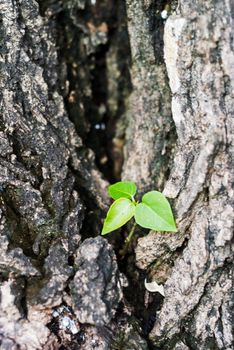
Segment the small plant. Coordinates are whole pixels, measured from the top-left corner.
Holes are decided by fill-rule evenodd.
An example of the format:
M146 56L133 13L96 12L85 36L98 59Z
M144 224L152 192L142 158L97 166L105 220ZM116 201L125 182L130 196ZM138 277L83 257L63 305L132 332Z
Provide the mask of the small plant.
M171 208L170 204L164 195L157 191L151 191L146 193L142 198L142 202L135 201L134 197L137 191L135 183L128 181L121 182L118 182L108 187L108 192L111 198L115 200L110 207L106 216L101 234L105 235L119 228L128 222L133 217L135 218L135 222L125 242L129 243L134 232L136 224L137 224L144 228L152 229L158 231L176 232L177 230Z

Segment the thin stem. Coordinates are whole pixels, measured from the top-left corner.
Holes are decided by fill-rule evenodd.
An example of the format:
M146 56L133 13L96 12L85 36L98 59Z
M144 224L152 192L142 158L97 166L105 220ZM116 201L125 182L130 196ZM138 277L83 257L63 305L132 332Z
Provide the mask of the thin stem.
M125 238L125 243L123 248L120 252L121 255L124 256L125 256L125 255L127 252L130 242L135 231L136 225L135 221L134 223L126 239Z
M138 201L135 201L135 200L134 196L131 196L131 199L134 205L137 205Z
M136 224L135 221L126 239L125 240L125 245L126 243L129 244L134 233L136 226Z

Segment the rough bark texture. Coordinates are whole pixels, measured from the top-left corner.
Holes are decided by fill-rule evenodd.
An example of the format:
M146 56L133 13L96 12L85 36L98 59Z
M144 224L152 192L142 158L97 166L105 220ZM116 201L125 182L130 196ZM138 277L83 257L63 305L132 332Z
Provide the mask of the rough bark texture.
M71 293L74 307L73 308L76 312L78 319L81 323L87 323L93 325L102 326L111 322L111 320L114 316L119 303L121 299L121 293L120 279L118 275L118 270L115 256L113 251L106 241L100 237L87 239L80 247L75 262L78 269L71 284Z
M17 348L40 349L48 340L50 333L45 324L50 323L51 308L62 303L65 288L72 271L68 258L77 249L80 239L79 231L83 220L84 207L75 188L74 169L85 175L88 186L92 186L96 199L100 204L105 203L104 191L105 183L95 169L94 164L86 160L89 164L85 165L79 154L82 144L66 114L62 97L59 93L59 84L57 70L57 52L51 29L40 16L38 4L34 1L18 2L1 1L1 34L3 41L2 46L1 85L1 192L2 205L1 214L1 269L2 273L1 298L1 322L2 348ZM89 167L92 173L87 172Z
M102 238L85 242L77 253L81 238L81 228L84 217L92 217L92 224L83 229L84 236L94 236L100 232L100 218L108 202L106 195L107 182L103 180L94 162L94 153L83 144L68 116L67 109L71 118L93 97L91 73L92 58L88 56L107 40L106 25L97 28L93 25L80 24L80 29L75 31L78 17L84 15L78 11L85 10L85 1L69 1L62 3L50 1L44 2L40 9L36 0L18 1L0 0L1 28L1 59L0 104L1 108L0 141L1 224L0 267L1 272L0 301L0 337L1 349L56 349L62 347L72 349L110 349L110 344L118 329L117 339L119 334L135 348L138 341L142 344L142 349L146 349L146 343L127 321L128 315L121 318L122 326L118 324L118 317L113 321L117 307L122 298L121 279L117 268L115 255L110 245ZM82 112L77 127L84 140L92 121L82 119ZM84 92L79 85L80 98L74 96L78 90L77 85L73 86L74 80L70 71L73 64L73 75L86 87ZM79 36L79 50L75 50L73 44L75 33ZM66 18L66 27L60 29L59 14ZM84 245L93 255L87 257L83 251ZM89 213L85 213L85 205L89 205ZM91 302L89 310L85 307L87 303ZM87 59L86 65L82 66L83 59ZM86 232L92 226L93 232ZM78 261L74 257L79 253ZM129 330L123 330L128 324ZM81 64L81 70L76 67ZM98 222L98 228L93 224Z
M164 31L164 54L172 95L172 115L175 123L178 140L175 152L174 163L164 189L165 195L173 199L175 213L179 230L179 234L158 234L153 232L138 241L136 252L137 265L142 269L147 269L151 277L159 282L165 282L165 298L150 335L153 343L161 349L231 349L233 345L232 322L233 303L232 294L233 255L231 242L233 233L231 176L232 172L231 156L233 152L231 141L233 109L233 80L234 76L233 63L233 5L231 1L197 1L179 1L177 8L166 21ZM130 17L134 12L134 19L130 26L130 33L136 34L140 28L131 27L132 23L148 23L148 11L143 12L133 11L142 2L134 1L128 4ZM142 130L137 130L134 134L135 149L144 149L145 143L141 136ZM142 112L151 130L155 127L146 107ZM141 158L146 163L151 161L150 149L145 149ZM145 89L142 93L145 97L145 106L150 105L150 90ZM141 38L132 41L132 52L136 51L136 42L140 43L145 34L141 34ZM133 72L133 81L141 80L141 76L139 72ZM140 44L135 56L141 61ZM144 178L144 172L139 168L140 174L138 178ZM141 99L135 103L141 109ZM126 159L126 164L130 167L131 160ZM149 74L152 69L153 62L148 69ZM131 173L136 168L131 164ZM158 134L153 136L157 141ZM138 85L141 89L142 80Z
M0 218L0 349L98 349L102 350L193 349L232 349L233 340L231 319L233 303L232 290L233 256L231 243L233 229L231 199L233 195L231 184L233 146L231 142L233 107L234 56L232 31L234 10L231 0L217 0L201 1L184 0L167 2L150 0L102 1L68 0L64 1L0 0L1 45L0 84L0 189L1 199ZM123 160L122 152L125 137L125 147L122 177L136 182L141 192L154 188L161 189L170 198L177 220L179 232L175 234L150 233L139 239L135 250L137 270L130 253L119 265L129 278L129 285L118 269L116 257L112 247L103 238L95 237L100 231L101 221L108 204L106 193L107 181L103 180L101 172L110 180L119 179ZM144 291L144 277L165 284L165 298ZM143 338L140 323L145 327L144 337L150 336L150 344ZM166 8L169 18L165 21L160 14ZM126 29L127 22L130 41L130 52ZM128 71L131 60L131 83Z
M127 1L128 27L130 37L132 61L131 72L133 91L130 99L130 103L128 115L128 126L126 132L125 159L122 177L136 182L140 190L146 190L152 188L153 185L161 189L167 175L175 139L171 114L170 93L167 76L166 69L163 58L163 21L160 16L160 12L163 8L161 2Z

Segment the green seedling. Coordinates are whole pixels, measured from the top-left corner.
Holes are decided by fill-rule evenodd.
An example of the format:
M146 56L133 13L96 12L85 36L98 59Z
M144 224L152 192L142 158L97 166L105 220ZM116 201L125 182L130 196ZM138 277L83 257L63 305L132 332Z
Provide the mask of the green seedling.
M105 235L121 227L128 222L131 218L135 217L135 222L125 242L129 243L135 230L136 224L140 225L141 227L159 231L176 232L177 230L170 204L164 195L157 191L151 191L146 193L142 198L142 202L135 201L134 197L137 191L135 183L128 181L121 182L118 182L108 187L108 192L111 198L115 200L110 207L106 216L101 234Z

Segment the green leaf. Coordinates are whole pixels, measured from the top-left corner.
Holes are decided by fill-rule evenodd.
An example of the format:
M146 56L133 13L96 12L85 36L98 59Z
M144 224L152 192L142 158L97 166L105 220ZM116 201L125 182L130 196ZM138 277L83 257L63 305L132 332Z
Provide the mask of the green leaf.
M111 206L107 214L101 234L104 235L117 229L122 226L127 222L134 216L135 210L135 206L131 200L124 198L118 198Z
M161 193L157 191L152 191L145 194L142 199L142 203L137 204L135 211L135 220L140 226L158 231L163 231L176 232L177 230L170 205L168 201L165 196Z
M121 181L123 182L118 182L108 187L108 192L110 196L114 199L125 198L131 199L135 194L137 190L135 183L128 181Z

